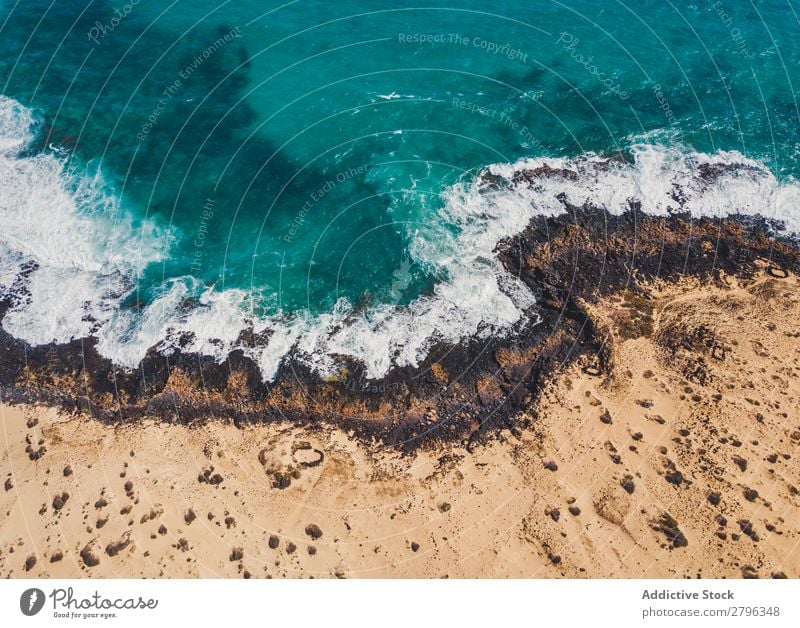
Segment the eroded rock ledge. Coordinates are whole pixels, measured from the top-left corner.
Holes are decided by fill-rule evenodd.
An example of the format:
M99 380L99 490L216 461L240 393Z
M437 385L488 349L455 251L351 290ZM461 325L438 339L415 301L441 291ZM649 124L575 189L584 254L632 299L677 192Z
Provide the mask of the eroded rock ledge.
M629 337L647 334L652 325L645 284L694 277L704 282L719 282L728 275L747 280L766 272L779 279L800 271L799 249L793 241L779 236L769 221L745 216L722 219L694 219L687 215L648 216L634 206L618 217L593 207L573 207L563 200L566 213L558 218L536 218L521 235L500 243L497 250L503 264L533 290L537 300L530 317L540 323L528 325L511 337L436 346L419 368L397 368L380 380L365 380L360 364L349 362L336 377L322 380L292 358L286 360L275 383L263 384L255 364L236 351L222 365L196 353L161 356L153 349L135 372L123 372L98 354L91 337L62 345L32 347L0 330L0 382L6 402L45 402L70 411L87 413L107 423L130 422L146 416L183 424L221 418L240 423L287 420L309 425L325 422L407 449L429 441L460 441L470 447L503 426L512 430L531 419L524 411L532 407L549 376L579 358L589 372L602 376L609 368L608 329L591 315L591 304L604 295L623 294L631 313L619 329ZM685 340L676 338L664 342L680 343Z

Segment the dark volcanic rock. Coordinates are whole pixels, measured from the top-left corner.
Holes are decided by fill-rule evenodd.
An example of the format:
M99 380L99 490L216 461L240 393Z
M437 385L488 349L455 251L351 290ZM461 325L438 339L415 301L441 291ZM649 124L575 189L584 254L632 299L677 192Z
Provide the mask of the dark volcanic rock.
M754 566L750 565L744 565L742 568L742 578L747 579L758 579L759 577L758 572Z
M673 470L666 473L664 477L666 481L677 486L679 486L684 480L684 476L679 470Z
M759 536L755 531L752 523L748 520L741 520L738 522L742 532L747 536L751 538L754 542L758 542L760 540Z
M93 547L90 541L80 552L80 556L84 564L89 567L94 567L100 564L100 560L97 556L96 551Z
M105 550L107 555L113 557L129 546L131 542L130 537L131 533L132 532L128 531L118 540L107 545Z
M61 510L69 499L69 495L67 492L63 492L59 495L56 495L53 499L52 505L55 511Z
M312 539L316 540L322 537L323 533L321 529L315 524L308 524L305 529L306 534L312 538Z
M664 534L671 549L676 548L684 547L688 546L688 542L685 536L678 526L678 522L668 513L662 513L659 519L650 526L655 530Z
M635 485L633 481L633 477L627 474L621 481L621 486L628 494L632 494L635 490Z
M44 402L71 411L84 411L104 422L122 423L148 416L188 424L224 415L238 425L248 422L291 421L303 424L329 422L407 450L427 441L445 440L478 444L487 435L514 428L520 414L538 396L545 378L555 370L584 355L598 377L607 371L610 358L605 330L594 322L584 304L622 290L639 300L640 283L655 278L670 280L690 275L704 281L717 281L722 274L750 279L756 276L759 260L768 260L775 278L800 271L798 247L764 219L744 216L721 219L696 218L677 212L667 216L647 216L635 206L619 216L591 206L577 207L560 197L565 212L559 217L536 216L524 231L498 244L495 251L505 268L530 288L537 300L513 334L433 346L419 368L394 368L380 380L367 379L363 365L352 359L341 358L348 377L320 379L298 360L288 356L275 382L263 382L255 362L236 349L219 365L213 357L179 352L167 357L152 348L136 370L119 369L97 352L97 339L86 338L59 345L30 346L12 337L0 326L0 383L9 402ZM548 178L573 178L575 171L544 167L520 171L509 180L485 180L488 190L506 186L527 186ZM678 350L685 341L704 347L703 359L725 360L725 346L706 334L662 339L667 351ZM649 334L648 303L638 304L634 335ZM244 331L240 340L249 346L262 342L259 333ZM705 377L699 362L686 377L698 379ZM450 374L458 374L458 387L443 387ZM222 478L209 473L200 482L219 483ZM712 170L701 175L712 180L719 175ZM0 303L0 320L10 304ZM317 465L318 456L300 466ZM44 450L29 452L40 458ZM281 489L287 480L276 480Z

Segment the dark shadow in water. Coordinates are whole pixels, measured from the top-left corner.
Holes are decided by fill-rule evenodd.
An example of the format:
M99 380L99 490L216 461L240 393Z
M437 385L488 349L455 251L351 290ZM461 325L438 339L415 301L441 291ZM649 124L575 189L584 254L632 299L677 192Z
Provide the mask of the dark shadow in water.
M339 269L341 247L322 241L317 248L314 270L308 270L310 247L359 181L350 181L316 206L315 224L305 223L303 237L287 243L285 237L311 192L325 180L321 171L326 161L303 165L287 158L260 133L249 136L259 117L245 97L250 81L249 55L235 24L200 23L184 34L165 31L164 22L148 23L151 13L134 9L111 30L115 4L95 0L85 7L39 0L32 0L11 15L0 37L0 82L6 94L44 114L42 148L52 143L71 149L81 162L100 161L104 173L119 191L124 187L126 200L162 226L169 226L180 242L163 266L148 268L142 286L157 285L162 279L191 273L210 284L223 279L228 287L275 286L280 278L280 264L311 275L307 300L323 309L331 305L330 285L337 281L347 288L344 295L355 300L365 293L376 278L367 258ZM358 233L382 225L388 200L373 201L352 221ZM398 237L389 237L383 252L400 259L404 242ZM331 231L331 237L355 238L354 233ZM147 300L152 296L146 289L134 299ZM260 255L258 264L251 264L254 252ZM371 189L365 185L359 192L367 196ZM213 217L205 211L211 199ZM202 246L193 245L202 233Z

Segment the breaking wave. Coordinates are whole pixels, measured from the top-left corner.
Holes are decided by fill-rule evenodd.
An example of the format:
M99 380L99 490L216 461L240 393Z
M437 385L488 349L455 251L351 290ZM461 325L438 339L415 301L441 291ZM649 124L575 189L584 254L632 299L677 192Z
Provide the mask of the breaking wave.
M589 154L574 158L531 158L516 163L491 165L480 175L448 188L424 235L415 236L409 252L416 262L444 277L430 292L403 306L388 304L359 309L342 298L329 313L313 316L303 312L257 316L251 294L241 290L216 290L189 276L167 280L156 297L138 310L124 306L144 268L169 256L168 238L155 224L136 222L98 172L71 168L69 156L55 149L35 154L29 152L38 130L34 113L13 100L0 96L0 297L9 304L2 325L7 332L35 346L95 336L99 353L123 367L135 368L151 348L167 355L177 351L202 353L219 361L238 348L257 363L265 380L274 379L283 360L290 354L324 376L336 373L340 367L337 356L348 355L364 363L367 377L378 378L394 367L419 365L435 342L449 343L510 333L531 321L534 296L524 284L506 271L494 252L499 242L523 231L536 215L557 216L567 211L567 205L599 207L617 215L635 206L652 216L684 211L694 216L760 215L780 223L788 233L800 233L800 187L796 181L779 181L764 165L733 151L703 154L681 147L632 142L629 160Z

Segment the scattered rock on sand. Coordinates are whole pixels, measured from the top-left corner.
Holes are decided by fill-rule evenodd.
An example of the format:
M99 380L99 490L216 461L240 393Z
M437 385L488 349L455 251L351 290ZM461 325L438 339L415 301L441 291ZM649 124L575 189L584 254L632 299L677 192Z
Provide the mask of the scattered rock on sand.
M412 551L415 552L416 552L419 550L420 546L417 542L411 542L410 546Z
M244 553L242 548L234 548L231 553L229 559L232 563L243 559Z
M218 485L222 483L225 479L218 473L214 473L214 468L213 466L203 469L202 473L198 475L198 482L213 485Z
M743 519L738 521L741 531L747 536L751 538L754 542L758 542L760 539L758 535L755 531L751 521Z
M322 537L323 533L321 529L315 524L308 524L305 529L306 534L312 538L312 539L316 540Z
M672 516L665 512L660 517L657 521L652 524L653 529L664 534L668 540L670 549L684 547L688 546L688 542L685 536L678 526L678 523Z
M88 567L94 567L100 564L100 560L97 555L96 550L94 547L94 541L89 541L80 552L80 556L84 564Z
M635 490L635 486L633 481L633 477L630 475L626 475L621 481L621 486L628 494L632 494Z
M268 540L268 547L273 550L278 548L279 544L280 541L278 536L276 535L270 535L269 539Z
M188 540L186 538L180 537L174 547L179 550L183 552L189 551L190 547Z
M31 555L26 558L24 566L25 571L29 571L34 568L37 562L37 559L35 555Z
M53 498L52 505L55 511L60 511L64 506L69 499L69 495L67 492L63 492L59 495L57 495Z
M131 531L126 531L123 535L118 541L112 542L107 545L105 550L107 555L112 557L117 555L123 550L128 547L131 541L130 540Z
M51 555L50 560L51 563L60 562L63 558L63 552L59 550L57 550Z
M758 579L759 577L757 570L753 566L748 564L743 566L741 572L742 570L742 579Z
M666 473L664 477L666 481L677 486L678 486L684 481L684 477L682 473L677 470L673 470Z
M272 487L282 490L287 488L291 485L292 477L288 474L278 471L276 471L273 475Z
M184 519L187 525L189 525L198 517L192 508L191 508L184 514Z

